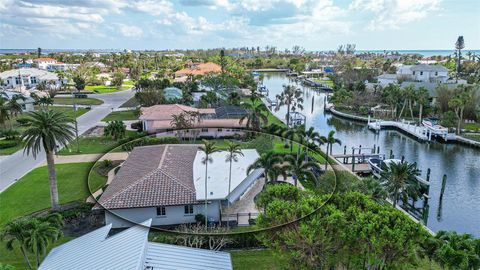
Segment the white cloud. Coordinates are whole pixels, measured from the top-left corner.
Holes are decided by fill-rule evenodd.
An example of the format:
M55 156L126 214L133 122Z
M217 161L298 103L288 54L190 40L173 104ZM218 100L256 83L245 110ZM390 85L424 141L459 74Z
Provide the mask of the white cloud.
M431 12L438 11L441 0L421 0L423 1L415 0L355 0L350 4L349 8L352 12L359 11L364 11L373 13L374 17L368 24L368 29L373 30L398 29L403 25L426 18L428 16L432 16Z
M170 14L174 12L173 5L172 3L166 0L142 0L140 1L133 1L130 5L132 9L142 12L150 14L155 16L166 15Z
M121 34L126 37L130 37L131 38L135 37L139 37L143 35L143 30L139 27L132 25L128 25L119 23L115 25L120 33Z

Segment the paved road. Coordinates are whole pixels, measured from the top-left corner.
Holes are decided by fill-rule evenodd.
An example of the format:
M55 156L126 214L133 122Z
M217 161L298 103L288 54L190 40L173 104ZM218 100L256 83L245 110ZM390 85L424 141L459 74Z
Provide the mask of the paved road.
M42 150L35 159L31 156L24 155L23 151L19 151L7 157L3 157L0 161L0 193L17 180L36 167L44 163L46 159L44 151ZM128 90L115 93L90 95L88 96L100 99L104 101L103 105L92 106L92 110L77 118L78 122L79 135L81 134L97 124L102 119L112 111L112 109L117 108L134 95L133 90Z

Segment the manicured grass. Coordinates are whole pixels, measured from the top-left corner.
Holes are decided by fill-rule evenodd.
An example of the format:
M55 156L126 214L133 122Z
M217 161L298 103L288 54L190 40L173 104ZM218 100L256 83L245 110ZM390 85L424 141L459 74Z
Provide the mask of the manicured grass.
M132 80L124 80L123 83L124 86L131 86L135 85L135 82Z
M140 105L135 97L133 97L131 98L121 105L120 108L135 107L139 106Z
M122 121L129 120L138 120L139 116L138 115L138 111L134 110L130 110L128 111L119 111L113 112L106 116L102 121L106 122L111 121L118 120Z
M78 105L98 105L103 104L103 101L98 99L92 98L75 98L75 103ZM55 98L54 99L54 104L71 105L73 105L73 101L71 97L57 97Z
M333 87L333 82L332 80L328 80L314 79L315 82L321 83L326 85L330 87Z
M16 146L8 148L2 149L0 149L0 155L9 155L14 153L18 151L23 148L23 143L21 142L19 142Z
M118 141L113 141L110 137L106 137L100 136L102 137L80 137L79 140L80 149L80 153L77 153L76 150L77 148L76 141L71 142L68 146L69 149L65 148L59 151L59 155L68 155L87 154L102 153L106 153L120 144ZM126 137L133 137L137 136L137 132L133 131L126 131Z
M252 269L261 270L266 270L285 269L286 265L281 259L274 255L271 250L246 250L244 251L231 251L230 253L232 258L233 268L235 270L248 270Z
M114 86L106 86L102 85L96 86L90 86L90 85L85 87L85 90L89 91L93 91L98 93L101 94L117 92L129 89L131 88L131 85L121 85L123 86L119 89L118 89Z
M24 270L28 269L27 265L24 259L22 254L17 246L11 251L6 248L4 243L0 243L0 262L4 264L8 264L14 266L16 270ZM68 237L64 236L59 239L54 243L48 246L46 255L53 248L69 241L73 239L72 237ZM32 265L36 266L36 260L34 254L29 254L29 259Z
M463 128L468 130L479 131L480 131L480 123L464 123Z
M55 111L63 112L64 113L69 117L73 118L76 116L77 118L89 111L88 109L84 108L77 108L77 109L76 113L73 109L73 107L69 107L53 106L49 106L49 109L51 109Z
M10 221L15 218L29 214L47 208L51 207L48 179L47 165L33 170L0 194L0 226ZM61 204L84 199L90 195L87 184L87 177L93 162L81 163L57 164L56 169L59 198ZM95 178L92 182L92 186L99 186L103 183L97 183L100 179Z

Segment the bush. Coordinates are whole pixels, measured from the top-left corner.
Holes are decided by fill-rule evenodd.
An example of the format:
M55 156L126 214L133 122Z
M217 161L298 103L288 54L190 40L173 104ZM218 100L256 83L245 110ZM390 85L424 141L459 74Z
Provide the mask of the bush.
M2 135L8 140L13 140L17 139L17 138L20 134L21 133L17 130L9 129L10 130L5 130Z
M0 149L5 149L17 146L19 142L15 140L0 140Z
M261 135L256 137L252 141L248 142L248 148L253 148L255 149L261 154L269 152L273 149L273 140L271 136Z
M135 122L131 124L131 128L134 129L138 130L136 131L142 132L143 130L143 125L142 121L137 121L139 122Z
M159 137L161 138L155 137L147 137L140 139L127 143L121 147L125 151L131 151L134 147L151 145L170 144L176 144L180 143L179 139L175 137Z
M205 216L202 214L196 214L195 217L195 221L199 224L204 224L205 222Z
M102 167L104 168L108 168L112 166L113 164L111 160L107 159L106 159L102 161Z
M75 94L74 97L77 98L88 98L87 94Z
M28 125L28 119L26 118L19 118L17 119L16 120L16 121L19 125L24 126L24 125Z

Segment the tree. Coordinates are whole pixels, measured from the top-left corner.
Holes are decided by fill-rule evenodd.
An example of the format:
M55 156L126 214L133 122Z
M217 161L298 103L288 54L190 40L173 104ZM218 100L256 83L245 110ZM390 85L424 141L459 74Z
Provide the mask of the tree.
M385 189L381 182L379 180L372 177L367 177L369 178L365 178L357 183L355 189L369 196L373 199L378 202L383 202L387 198L388 194Z
M267 182L276 180L275 176L279 174L278 171L285 168L286 167L282 166L283 160L281 156L271 151L261 155L256 161L247 168L247 172L248 174L255 169L259 168L263 168L264 170L265 180L266 184Z
M424 87L423 86L419 88L416 94L416 102L418 103L419 107L419 121L420 125L422 123L423 111L424 107L428 105L430 96L428 90Z
M277 99L279 100L278 106L276 106L275 110L279 110L282 106L287 106L287 112L286 116L287 126L290 126L290 111L294 111L298 108L302 110L303 110L303 94L301 90L292 85L284 85L283 87L284 89L280 95L277 95Z
M322 141L327 144L326 147L325 169L325 171L327 170L329 155L329 153L332 154L332 148L334 144L338 144L341 145L342 143L339 139L335 138L335 130L334 132L333 130L328 133L327 137L325 137L321 136L321 141Z
M400 96L401 90L399 85L397 84L388 84L384 89L383 87L383 92L384 98L387 104L389 104L392 113L392 117L395 118L397 117L397 107L400 101Z
M14 250L15 244L17 244L20 250L29 269L33 269L30 261L28 257L28 251L27 244L28 232L27 227L28 221L25 219L19 219L11 222L6 225L0 235L0 239L6 243L6 248L9 250Z
M13 117L15 117L20 113L22 113L22 104L21 104L18 102L19 100L24 101L27 99L22 95L16 94L12 96L9 102L10 112Z
M465 48L464 40L463 36L459 36L455 44L455 48L457 51L457 58L456 75L457 79L461 71L461 50Z
M404 203L408 201L408 198L412 198L416 200L420 194L420 186L416 178L420 173L417 168L415 163L399 162L390 162L388 165L383 162L382 167L381 180L386 190L392 198L393 202L392 203L394 207L396 206L399 198L401 198Z
M435 237L436 242L434 247L436 247L433 258L443 267L447 267L449 269L463 269L467 270L472 269L480 269L480 239L475 239L469 234L459 234L455 232L439 231Z
M141 106L146 107L154 106L155 105L164 103L164 96L163 89L159 89L152 85L142 88L137 88L137 90L135 94L135 97Z
M37 264L39 268L41 261L40 257L45 255L49 244L56 241L62 234L61 229L49 222L34 218L28 222L27 227L29 231L28 236L26 239L26 245L34 254L36 258Z
M179 134L180 139L183 139L183 132L187 129L192 127L192 121L188 118L190 118L188 114L183 112L180 114L176 115L172 115L172 119L170 123L172 128L176 129L178 134Z
M57 144L67 146L69 142L73 140L75 136L73 122L73 120L61 112L56 112L49 109L40 109L39 111L28 113L26 120L29 127L23 134L22 139L25 143L24 150L28 156L31 152L35 159L37 154L44 150L46 155L47 161L49 179L49 183L52 207L54 210L58 209L58 193L54 159L54 153L57 147Z
M49 105L53 105L54 101L53 103L53 98L45 96L38 98L37 101L36 101L39 106L48 108Z
M261 129L261 127L267 125L268 121L268 117L264 114L265 108L264 104L260 101L256 99L249 102L247 102L243 103L243 107L247 110L247 114L242 117L239 121L239 122L241 126L245 120L246 122L246 127L257 131Z
M219 99L214 91L210 91L200 97L200 106L206 108L212 108L216 107L219 101Z
M229 162L229 175L228 190L228 194L230 194L231 190L231 185L232 167L232 163L238 161L238 157L241 156L243 157L244 155L241 149L241 145L237 143L235 143L231 141L227 141L227 152L226 161ZM230 201L228 201L228 209L230 206ZM228 226L229 224L229 220L228 218L227 225ZM230 214L229 210L227 212Z
M290 155L285 157L285 161L287 161L289 165L286 165L286 170L290 172L294 179L294 185L297 186L297 181L312 181L318 187L318 180L313 170L317 170L320 171L320 168L317 162L313 161L308 161L307 156L306 158L306 153L301 153L298 157L294 157Z
M228 95L227 102L229 105L233 105L237 106L240 105L241 99L241 98L238 92L230 92Z
M113 74L112 85L114 86L118 89L120 89L123 83L124 78L125 80L125 75L121 72L116 72Z
M75 83L75 88L79 91L85 89L86 83L85 79L81 76L80 75L76 75L73 77L74 85Z
M3 126L4 128L6 127L6 123L10 118L10 107L8 103L8 99L0 95L0 122Z
M457 124L457 128L456 133L459 134L461 133L461 129L463 121L464 114L464 110L469 97L468 93L466 92L466 88L462 87L458 88L459 93L452 99L448 102L448 106L453 109L458 119Z
M205 164L205 205L204 209L205 213L205 225L207 229L208 227L208 214L207 209L208 199L208 186L207 182L208 176L208 164L213 162L213 160L211 156L212 154L219 151L215 145L215 141L211 141L203 140L204 145L199 147L199 150L205 155L202 159L202 163Z
M107 122L107 126L104 129L104 136L110 136L116 141L121 138L125 137L126 129L126 127L122 120L115 120L113 121Z
M322 138L319 134L319 133L315 131L314 127L311 127L307 130L303 130L300 134L303 138L303 142L307 145L306 150L306 154L307 152L306 158L308 158L308 154L310 147L320 146L320 145L324 144L324 142Z

